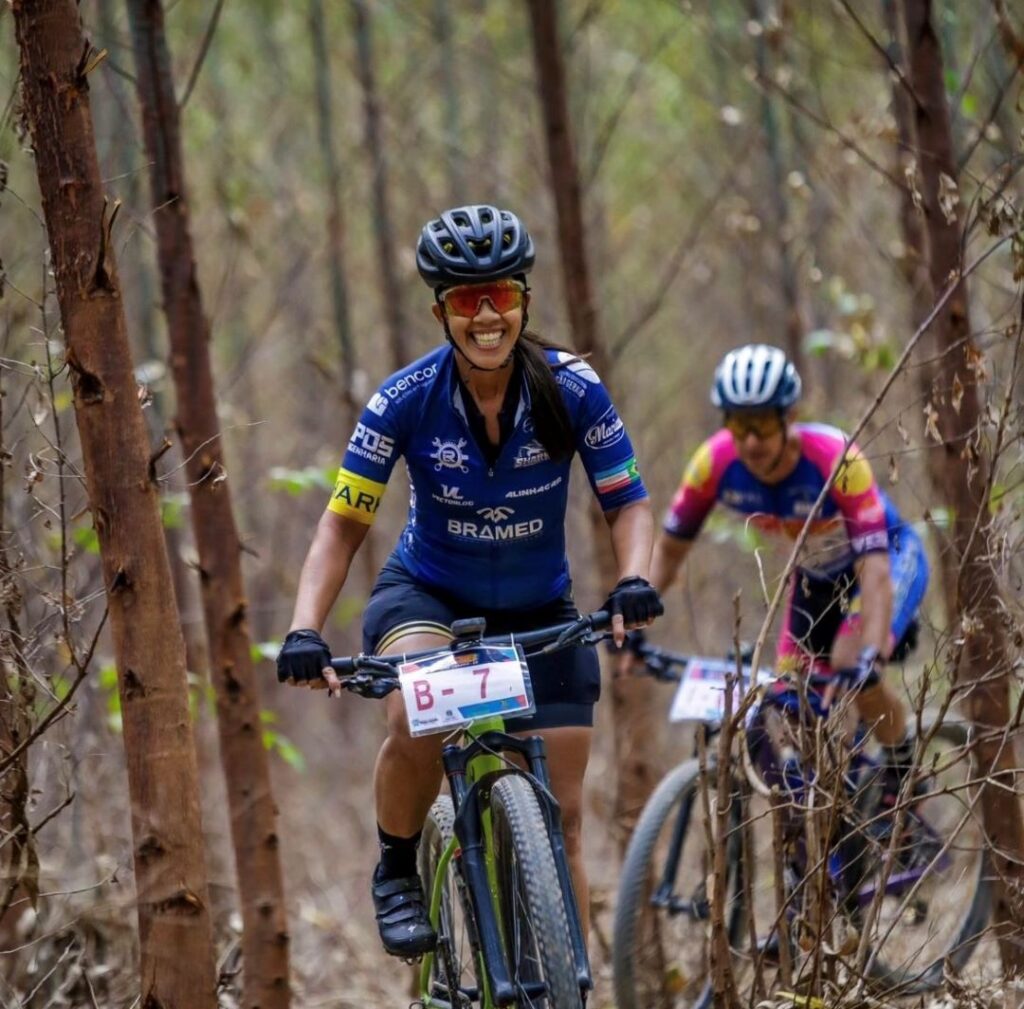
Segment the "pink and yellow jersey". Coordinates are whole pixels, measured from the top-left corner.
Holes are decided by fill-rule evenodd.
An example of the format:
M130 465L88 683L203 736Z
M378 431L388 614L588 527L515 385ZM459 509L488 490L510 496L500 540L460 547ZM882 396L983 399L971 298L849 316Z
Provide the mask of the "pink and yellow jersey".
M796 539L838 460L845 458L841 471L812 524L802 560L804 568L828 575L848 567L853 559L868 552L888 550L890 535L903 524L898 513L876 484L870 465L855 444L846 451L846 438L840 430L823 424L797 423L791 426L799 436L802 450L798 464L789 476L772 485L758 480L739 459L732 435L723 428L702 444L689 461L678 490L665 517L664 529L670 534L689 541L696 537L713 506L720 501L741 515L757 530Z

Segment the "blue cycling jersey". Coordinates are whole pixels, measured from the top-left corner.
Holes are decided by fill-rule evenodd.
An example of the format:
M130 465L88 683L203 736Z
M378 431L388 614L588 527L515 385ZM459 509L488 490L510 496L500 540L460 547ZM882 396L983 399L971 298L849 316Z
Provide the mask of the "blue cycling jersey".
M564 593L570 583L564 530L571 459L554 462L534 434L527 386L522 383L512 433L491 465L471 433L452 348L445 345L388 378L367 404L351 437L328 508L339 514L371 525L397 458L404 456L412 488L407 522L398 543L397 556L414 577L487 610L539 606ZM546 351L571 420L578 453L603 510L608 511L647 497L629 437L596 372L585 362L565 352Z

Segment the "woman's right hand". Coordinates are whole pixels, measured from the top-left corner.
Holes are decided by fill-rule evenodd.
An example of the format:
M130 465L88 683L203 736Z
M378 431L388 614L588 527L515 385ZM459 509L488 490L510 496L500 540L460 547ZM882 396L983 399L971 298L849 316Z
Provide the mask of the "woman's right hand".
M330 670L332 679L334 675L330 667L331 653L327 644L319 633L312 629L299 629L288 632L277 658L277 670L279 682L287 682L299 686L323 687L329 685L326 674Z

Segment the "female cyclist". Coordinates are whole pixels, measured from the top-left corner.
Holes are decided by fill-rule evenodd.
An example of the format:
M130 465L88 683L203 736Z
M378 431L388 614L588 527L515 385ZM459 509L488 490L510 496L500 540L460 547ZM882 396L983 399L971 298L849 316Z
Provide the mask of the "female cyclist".
M510 211L484 205L451 209L424 226L417 245L417 269L434 293L433 311L448 343L387 379L368 403L348 445L333 494L319 525L301 573L293 620L278 659L279 680L341 691L320 631L372 521L397 458L404 457L412 490L407 523L373 590L362 622L364 652L385 655L443 647L452 640L452 620L483 615L490 634L519 631L576 617L565 550L565 519L571 458L578 452L607 520L620 579L605 602L620 644L626 628L645 625L663 611L657 594L646 580L654 533L650 507L627 434L598 377L584 361L527 331L528 273L534 261L534 245L521 221ZM378 756L374 783L381 858L373 875L372 891L381 938L388 953L408 957L423 953L435 943L416 869L418 834L442 781L441 735L410 737L400 695L387 697L387 737ZM580 852L582 784L590 747L594 706L600 691L598 659L592 647L529 660L537 710L531 719L509 719L509 730L544 736L555 796L561 807L576 895L585 916L588 892Z

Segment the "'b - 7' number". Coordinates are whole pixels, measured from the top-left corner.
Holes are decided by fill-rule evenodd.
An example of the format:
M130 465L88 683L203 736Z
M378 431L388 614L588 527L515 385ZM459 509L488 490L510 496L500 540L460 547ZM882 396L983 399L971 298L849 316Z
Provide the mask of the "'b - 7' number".
M426 679L416 679L412 684L416 705L418 711L426 711L434 707L435 701L430 681ZM489 666L475 667L472 671L475 676L480 677L480 699L487 699L487 681L491 670ZM442 695L449 695L455 692L454 688L448 687L441 690Z

